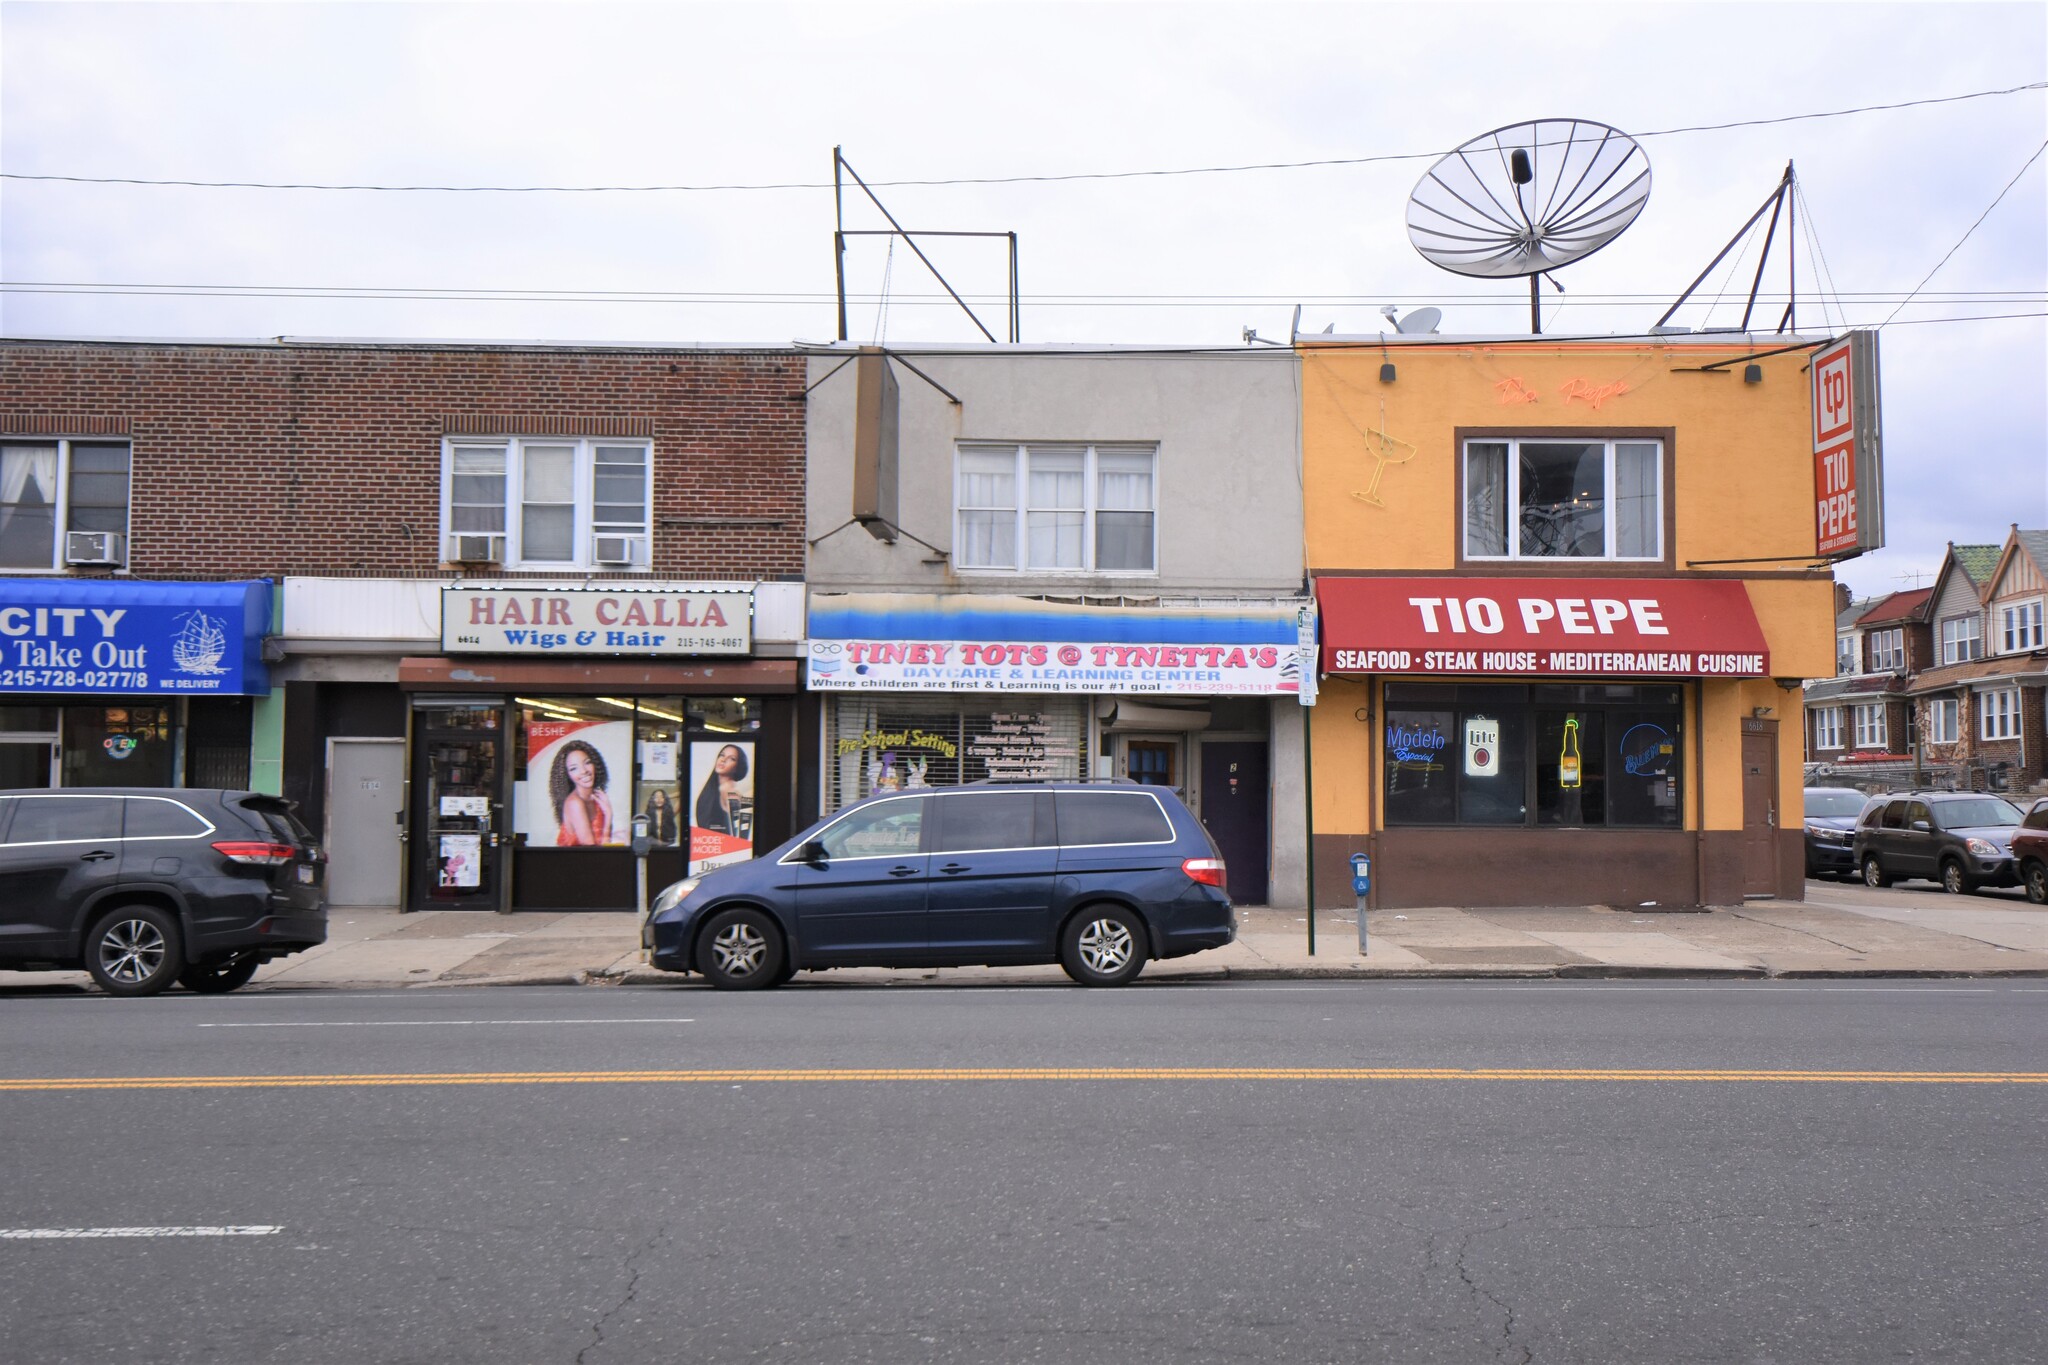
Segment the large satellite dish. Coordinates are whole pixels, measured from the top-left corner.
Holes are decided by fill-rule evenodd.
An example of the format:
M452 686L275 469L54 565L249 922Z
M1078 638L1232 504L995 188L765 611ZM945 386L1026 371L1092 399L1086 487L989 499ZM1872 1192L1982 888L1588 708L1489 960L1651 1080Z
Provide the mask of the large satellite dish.
M1532 327L1541 331L1536 303L1537 276L1599 251L1629 227L1645 206L1652 186L1648 157L1633 139L1608 125L1577 119L1544 119L1508 126L1477 137L1442 158L1417 182L1406 211L1409 235L1418 252L1437 266L1462 275L1493 279L1531 277Z

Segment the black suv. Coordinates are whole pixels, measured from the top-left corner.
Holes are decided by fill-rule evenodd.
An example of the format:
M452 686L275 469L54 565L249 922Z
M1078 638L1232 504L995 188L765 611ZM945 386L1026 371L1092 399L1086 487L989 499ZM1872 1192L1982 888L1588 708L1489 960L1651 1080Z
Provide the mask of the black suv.
M283 798L244 791L113 788L0 791L0 968L22 970L85 969L111 995L154 995L176 981L195 991L220 994L246 984L261 963L325 941L324 855Z
M2018 807L1998 796L1978 793L1933 791L1895 794L1871 802L1858 821L1852 849L1865 886L1884 887L1899 879L1921 878L1938 880L1946 892L1959 895L1984 885L2012 886L2018 882L2011 850L2012 837L2022 818Z

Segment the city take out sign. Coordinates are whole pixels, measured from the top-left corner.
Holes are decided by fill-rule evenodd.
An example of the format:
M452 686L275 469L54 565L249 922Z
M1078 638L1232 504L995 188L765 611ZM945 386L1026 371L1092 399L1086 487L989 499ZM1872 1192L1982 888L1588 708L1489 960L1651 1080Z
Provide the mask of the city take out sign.
M1734 580L1421 578L1323 578L1316 585L1323 622L1323 670L1340 673L1573 677L1729 677L1769 675L1769 652L1744 586Z
M523 587L449 588L442 591L442 645L447 653L618 655L743 655L751 652L751 593L740 591L555 589Z

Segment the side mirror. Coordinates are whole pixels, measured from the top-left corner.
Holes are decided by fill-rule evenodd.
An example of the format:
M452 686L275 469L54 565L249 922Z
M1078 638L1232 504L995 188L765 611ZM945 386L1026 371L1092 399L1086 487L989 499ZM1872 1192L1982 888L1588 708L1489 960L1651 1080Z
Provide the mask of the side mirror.
M1931 823L1925 820L1916 820L1912 822L1911 828L1916 831L1921 832L1931 832Z
M798 850L798 860L811 866L823 866L829 861L822 841L810 840L801 845Z

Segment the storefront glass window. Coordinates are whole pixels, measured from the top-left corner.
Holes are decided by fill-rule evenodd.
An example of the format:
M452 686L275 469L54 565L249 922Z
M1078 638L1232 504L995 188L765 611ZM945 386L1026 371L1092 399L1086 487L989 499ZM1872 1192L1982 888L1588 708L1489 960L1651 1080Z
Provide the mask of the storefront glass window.
M172 713L170 706L123 706L104 707L66 706L61 764L63 786L171 786L175 780Z
M1679 692L1677 688L1618 685L1538 686L1396 684L1388 687L1384 743L1386 822L1390 825L1598 826L1677 827L1680 820Z
M1087 722L1083 698L1018 695L986 698L910 697L886 700L849 697L834 700L827 799L832 809L880 792L949 785L992 779L1075 779L1085 773Z

